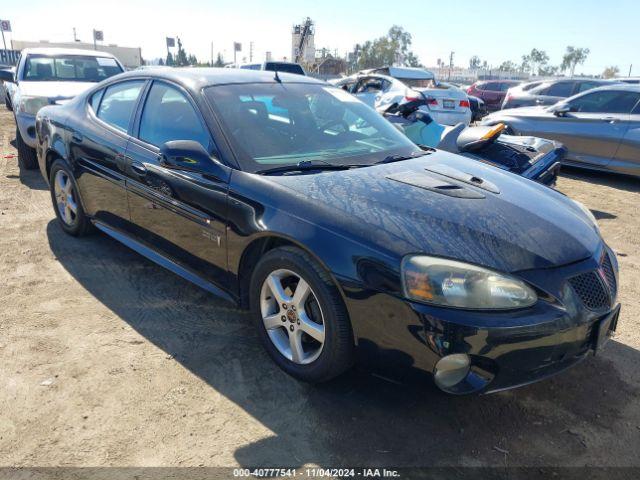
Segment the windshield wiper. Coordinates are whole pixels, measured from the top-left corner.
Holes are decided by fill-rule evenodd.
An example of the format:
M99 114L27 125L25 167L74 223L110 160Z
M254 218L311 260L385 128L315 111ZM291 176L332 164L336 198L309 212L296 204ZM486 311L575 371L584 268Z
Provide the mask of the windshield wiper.
M255 172L257 174L263 174L282 173L296 171L330 170L345 170L353 168L362 167L367 165L351 164L334 164L320 160L309 161L311 160L306 160L297 163L297 164L286 165L263 170Z
M384 164L397 162L407 160L418 158L425 155L432 153L427 151L423 151L421 152L415 152L409 155L390 155L379 161L374 163L377 165L380 164Z

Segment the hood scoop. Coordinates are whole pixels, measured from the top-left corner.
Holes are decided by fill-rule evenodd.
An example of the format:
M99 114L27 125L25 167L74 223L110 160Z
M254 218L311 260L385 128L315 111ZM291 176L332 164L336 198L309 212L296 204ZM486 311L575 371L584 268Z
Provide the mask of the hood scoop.
M486 197L483 194L459 184L450 182L444 178L426 173L413 171L406 171L388 175L386 178L390 180L402 183L452 197L474 199L482 199Z
M444 164L437 164L426 168L425 170L462 182L495 194L499 194L500 192L499 188L494 184L480 177L466 173Z

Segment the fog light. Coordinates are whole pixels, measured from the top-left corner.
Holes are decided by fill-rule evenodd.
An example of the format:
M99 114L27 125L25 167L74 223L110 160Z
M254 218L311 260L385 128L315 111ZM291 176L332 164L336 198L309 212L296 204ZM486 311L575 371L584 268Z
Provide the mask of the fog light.
M469 372L470 366L470 357L466 354L452 354L440 359L436 365L434 373L434 378L437 386L446 391L452 388L466 378Z

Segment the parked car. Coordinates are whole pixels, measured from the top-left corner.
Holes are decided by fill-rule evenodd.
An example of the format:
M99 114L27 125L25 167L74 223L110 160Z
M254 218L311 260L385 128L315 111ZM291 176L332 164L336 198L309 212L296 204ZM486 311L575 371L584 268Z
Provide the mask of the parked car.
M113 55L102 51L50 48L23 49L15 71L0 70L0 80L13 85L10 90L10 105L14 112L16 124L16 139L19 163L26 169L37 169L35 122L35 115L41 107L57 102L68 100L96 83L125 70Z
M640 84L640 77L620 77L615 79L615 80L623 83L632 84Z
M561 100L591 89L616 83L618 83L610 80L579 78L577 79L560 79L546 80L536 85L527 84L527 89L520 90L515 89L507 93L502 104L502 109L517 108L527 106L545 105L549 106L554 104Z
M251 63L240 65L238 68L252 70L274 71L302 75L306 75L304 68L300 64L291 62L279 61L265 61L267 62Z
M49 187L59 226L70 235L83 236L93 226L203 288L250 309L260 340L275 363L295 378L309 382L326 381L347 370L358 354L374 368L394 368L397 375L412 372L432 377L441 390L457 394L499 390L538 380L575 364L602 345L616 326L619 309L616 299L617 263L588 210L559 192L468 158L443 152L421 150L374 110L344 91L308 77L233 69L191 69L132 71L102 82L64 105L43 107L37 115L38 162Z
M510 80L492 80L488 81L478 81L471 85L466 91L468 95L472 95L481 98L486 105L489 111L494 111L500 109L506 94L507 90L520 84L520 81Z
M485 103L481 98L472 95L466 94L470 104L470 108L472 115L471 122L476 122L480 120L489 113ZM450 87L454 87L466 92L468 86L459 85L454 83L444 82L440 82L440 86Z
M396 103L399 104L417 99L426 99L426 104L422 108L441 124L454 125L461 123L468 125L471 121L472 116L469 99L464 92L454 87L438 87L432 74L423 70L416 69L416 71L410 70L418 78L401 80L388 75L372 72L364 72L334 81L333 84L354 95L368 105L376 109L383 109ZM398 74L395 69L397 67L392 67L390 73ZM408 69L401 69L402 73Z
M505 125L464 127L463 123L453 127L443 126L434 121L426 112L419 110L420 102L416 101L400 105L393 105L381 113L392 123L400 127L410 140L421 147L430 147L462 155L475 160L483 162L549 186L555 185L560 168L560 163L566 153L566 149L560 143L535 137L527 137L504 135Z
M609 171L640 176L640 86L621 84L592 89L562 101L550 107L532 107L504 110L489 115L482 121L482 125L494 125L501 122L507 125L510 132L519 135L533 135L556 140L563 143L569 149L563 163L592 169Z

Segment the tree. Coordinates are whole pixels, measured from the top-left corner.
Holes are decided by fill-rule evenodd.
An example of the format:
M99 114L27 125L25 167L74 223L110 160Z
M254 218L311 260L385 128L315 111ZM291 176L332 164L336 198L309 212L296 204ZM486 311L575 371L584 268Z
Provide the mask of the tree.
M531 59L529 55L524 55L521 57L522 61L519 67L519 70L524 73L527 73L531 71Z
M165 60L165 65L170 66L174 66L175 64L173 56L170 51L169 53L168 51L166 61Z
M410 49L412 42L412 35L399 26L393 25L386 35L373 40L366 41L360 47L357 58L357 69L363 69L395 65L418 67L422 66L417 57Z
M616 77L619 73L620 71L618 67L616 66L608 66L604 71L602 75L603 77L607 79Z
M540 66L538 71L538 75L541 76L553 76L557 75L560 69L560 67L558 66L547 65L543 66Z
M189 64L189 60L185 51L182 45L182 43L179 37L177 37L178 50L175 61L176 65L180 67L185 66Z
M218 52L216 60L213 65L215 67L224 67L225 64L222 56L220 52Z
M575 48L572 46L567 46L566 51L563 57L562 63L560 67L562 71L570 70L570 75L573 76L575 71L576 66L579 64L584 64L590 52L589 48Z
M548 64L549 58L548 54L543 50L538 50L533 48L529 55L530 60L532 69L532 73L539 74L540 68L545 66Z
M511 61L504 61L498 68L499 71L506 72L510 72L518 70L518 66L515 62Z
M470 58L469 63L469 69L472 70L476 70L480 68L482 63L481 59L476 55L475 55Z
M159 67L160 66L164 66L165 64L165 62L161 57L158 62Z

